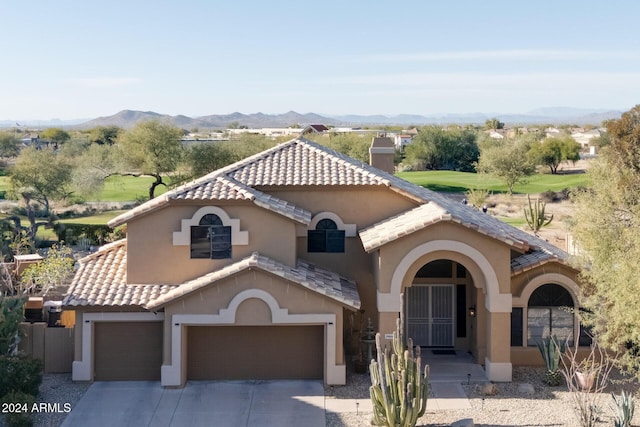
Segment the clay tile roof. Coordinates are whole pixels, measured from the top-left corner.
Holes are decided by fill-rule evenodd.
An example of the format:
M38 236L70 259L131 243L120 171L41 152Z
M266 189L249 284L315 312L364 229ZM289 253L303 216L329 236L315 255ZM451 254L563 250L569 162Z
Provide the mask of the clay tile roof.
M538 249L522 255L511 260L511 274L514 275L525 272L538 266L553 261L557 261L566 264L567 258L566 254L559 254L543 249Z
M454 222L498 240L525 253L518 262L524 266L538 265L533 263L543 260L547 262L553 259L566 264L570 255L555 246L539 238L507 224L492 216L482 212L472 207L450 199L429 190L410 184L397 183L391 180L391 186L410 192L416 196L423 198L426 203L416 208L380 222L359 232L365 251L370 252L385 244L424 228L431 224L442 221ZM514 265L512 261L512 270Z
M301 260L299 260L295 268L291 267L255 252L250 256L228 266L185 283L148 301L146 308L153 311L174 300L220 280L230 277L242 271L252 268L256 268L300 285L310 290L334 300L350 308L356 309L360 308L360 301L355 282L330 271Z
M349 185L387 185L385 179L377 175L377 169L364 168L362 163L315 143L302 138L294 140L279 145L248 162L240 162L228 175L248 186L293 186L316 185L328 186Z
M426 203L416 208L398 215L388 220L383 221L372 226L360 232L360 236L365 250L369 252L385 244L424 228L429 225L444 220L449 220L451 217L446 210L435 204L431 203Z
M169 291L176 286L168 285L126 285L126 279L127 247L126 238L102 247L95 253L80 260L78 269L63 301L63 306L90 306L94 305L107 306L143 306L148 300L156 298Z
M209 201L242 200L250 201L259 206L277 213L306 225L311 221L311 213L288 202L246 186L222 174L208 175L206 180L200 179L183 187L179 187L137 207L113 219L108 223L112 227L120 225L141 214L155 210L167 204L172 200L204 200Z

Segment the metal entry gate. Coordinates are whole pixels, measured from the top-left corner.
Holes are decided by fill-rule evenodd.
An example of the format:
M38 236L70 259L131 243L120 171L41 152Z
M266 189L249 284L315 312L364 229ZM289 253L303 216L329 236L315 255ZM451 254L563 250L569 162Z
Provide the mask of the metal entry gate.
M414 345L430 347L449 347L454 346L454 308L455 302L453 285L414 285L406 291L406 329L407 337L413 338Z

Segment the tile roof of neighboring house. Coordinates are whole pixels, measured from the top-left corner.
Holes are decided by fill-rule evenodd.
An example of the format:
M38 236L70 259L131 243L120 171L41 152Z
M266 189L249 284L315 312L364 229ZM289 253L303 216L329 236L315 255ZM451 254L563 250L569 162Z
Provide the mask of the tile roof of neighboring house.
M101 247L97 252L80 260L80 266L63 301L63 306L88 306L92 305L111 306L143 306L146 302L159 296L175 287L171 285L126 285L127 244L125 239Z
M358 309L360 305L360 300L355 282L330 271L298 259L296 267L291 267L255 252L250 256L216 271L212 272L174 288L168 292L149 300L146 306L149 310L155 310L174 300L182 297L215 282L232 276L248 269L255 268L298 284L310 290L334 300L353 309Z

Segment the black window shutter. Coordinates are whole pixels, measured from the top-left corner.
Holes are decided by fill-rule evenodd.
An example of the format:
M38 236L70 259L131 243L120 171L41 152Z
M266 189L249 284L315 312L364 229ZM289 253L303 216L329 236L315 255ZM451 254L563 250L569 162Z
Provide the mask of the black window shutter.
M231 258L231 226L210 226L211 252L211 259L224 259Z
M207 226L191 226L191 244L190 248L191 258L210 258L210 243L208 235L209 227Z
M326 230L308 230L308 247L307 252L326 252Z
M326 242L326 252L335 253L345 253L345 230L326 230L326 236L327 235Z
M523 308L519 307L513 307L511 315L511 346L515 347L519 347L523 345Z

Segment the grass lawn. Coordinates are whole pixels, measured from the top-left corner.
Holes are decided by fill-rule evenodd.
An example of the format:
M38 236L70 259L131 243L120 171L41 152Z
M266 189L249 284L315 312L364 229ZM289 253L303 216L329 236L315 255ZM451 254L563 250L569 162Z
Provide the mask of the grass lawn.
M106 225L110 220L123 213L127 210L114 210L100 213L95 215L72 218L66 218L59 221L62 223L89 224Z
M92 201L113 202L124 202L135 201L139 199L147 200L150 185L154 180L154 178L147 176L136 177L132 176L113 176L106 179L102 192ZM5 192L9 186L9 177L5 176L0 176L0 193ZM158 186L155 192L156 196L162 194L167 191L165 186Z
M496 178L484 177L474 173L447 171L418 171L416 172L403 172L396 174L402 178L413 183L435 191L450 192L464 192L471 188L484 188L496 193L507 193L507 186ZM529 177L527 184L515 184L513 193L528 194L535 194L547 191L558 191L568 188L575 188L581 186L588 186L588 179L586 174L577 173L564 175L538 174Z
M146 200L148 197L150 184L156 179L148 176L135 177L131 176L113 176L106 179L103 189L95 201L112 202L123 202L134 201L140 199ZM155 196L160 195L167 191L165 186L156 187Z

